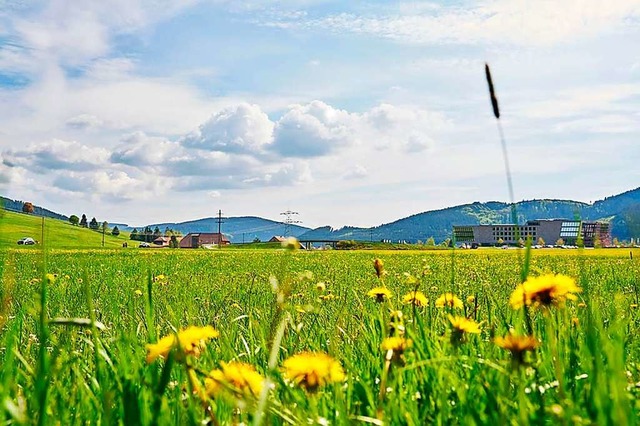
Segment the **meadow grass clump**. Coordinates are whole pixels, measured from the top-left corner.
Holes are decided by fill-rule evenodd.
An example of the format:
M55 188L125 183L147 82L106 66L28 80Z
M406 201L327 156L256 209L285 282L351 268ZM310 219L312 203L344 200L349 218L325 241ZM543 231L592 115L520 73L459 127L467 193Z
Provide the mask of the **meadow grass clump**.
M0 392L3 414L8 423L224 424L235 423L287 424L316 423L344 424L517 423L625 424L638 422L639 344L635 338L640 326L638 305L640 266L624 250L530 252L528 279L523 282L514 270L519 255L494 249L455 253L455 289L451 280L452 257L446 252L379 252L223 251L119 251L107 250L49 251L45 260L37 251L4 251L0 320Z

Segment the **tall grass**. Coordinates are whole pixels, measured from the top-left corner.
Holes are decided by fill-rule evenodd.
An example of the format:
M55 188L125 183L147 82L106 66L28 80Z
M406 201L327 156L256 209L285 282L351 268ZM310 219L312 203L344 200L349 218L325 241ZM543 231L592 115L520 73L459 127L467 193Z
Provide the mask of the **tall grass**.
M212 324L222 335L207 345L200 357L191 360L202 383L206 373L224 361L241 360L255 366L273 385L264 392L262 424L325 422L340 424L359 422L394 424L457 423L633 423L637 422L638 344L633 337L638 331L637 290L638 264L624 251L585 251L584 258L570 253L548 255L532 252L530 269L533 276L552 270L576 277L586 292L563 308L531 311L531 329L541 344L526 366L514 368L507 352L494 345L492 337L527 328L521 313L508 307L508 297L520 278L512 272L519 259L510 251L457 252L456 293L466 304L454 312L481 321L482 333L452 346L447 311L435 307L434 300L450 287L450 260L446 253L287 253L275 251L252 251L249 262L245 252L124 252L98 251L49 253L46 265L48 273L58 274L54 282L42 277L41 256L23 251L12 265L5 266L2 285L11 302L3 309L0 397L5 417L10 423L62 423L189 424L212 419L220 424L255 421L255 407L226 399L211 399L204 404L191 390L185 365L173 358L146 364L145 344L169 334L188 325ZM283 359L306 350L326 352L341 362L347 376L345 382L326 386L313 395L287 382L281 372ZM403 355L403 363L389 363L379 345L389 332L389 309L403 311L406 336L414 343ZM387 273L383 282L394 294L389 303L377 304L365 293L379 282L372 265L376 255L384 261ZM429 305L421 308L398 303L401 296L417 288L429 297ZM273 275L288 290L278 305L270 280ZM280 324L283 317L289 318L275 339L271 323ZM325 282L326 291L317 292L316 283Z

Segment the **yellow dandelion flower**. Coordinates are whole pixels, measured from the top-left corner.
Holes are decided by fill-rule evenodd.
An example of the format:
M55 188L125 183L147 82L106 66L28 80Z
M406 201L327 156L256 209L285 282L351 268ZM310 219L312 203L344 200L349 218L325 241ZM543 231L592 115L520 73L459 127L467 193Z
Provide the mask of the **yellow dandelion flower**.
M402 353L407 349L412 346L413 343L411 339L407 339L402 337L388 337L383 340L381 346L381 350L387 351L391 350L395 352Z
M57 274L55 274L47 273L45 276L47 283L52 284L54 284L57 278Z
M263 376L258 373L252 365L240 362L220 362L220 369L216 369L211 371L205 381L205 387L208 394L212 397L218 397L228 392L237 397L256 397L260 395L264 386L265 380Z
M462 301L456 296L453 293L447 292L438 297L435 302L435 306L439 308L449 307L450 308L457 308L462 309L464 306Z
M481 332L480 325L473 320L469 319L465 317L458 316L454 317L451 315L447 315L452 327L452 332L461 334L470 333L477 334Z
M421 307L427 306L428 300L426 296L420 291L413 291L403 296L403 304L411 304L416 306Z
M384 265L383 261L381 259L377 258L374 261L374 268L376 272L377 277L380 278L385 274Z
M367 296L374 298L376 302L380 303L392 297L392 294L390 290L384 287L376 287L367 292Z
M208 339L219 337L219 332L210 326L200 327L195 326L191 326L178 332L177 337L182 352L188 355L198 356ZM147 351L146 362L150 363L159 357L166 358L168 354L173 348L177 346L176 338L176 334L174 333L164 337L154 344L146 344Z
M316 285L316 290L319 292L324 292L326 289L326 284L323 282L318 282Z
M516 364L524 364L524 354L528 351L534 351L539 345L538 341L532 336L520 336L509 334L504 337L497 337L494 339L494 343L501 348L509 351L512 357L512 361Z
M543 306L548 307L552 305L561 305L567 300L577 300L575 293L581 292L574 279L568 276L560 274L548 274L535 277L530 277L522 284L517 287L512 294L510 299L510 303L513 309L521 309L525 304L528 306Z
M143 295L143 292L141 290L137 289L134 292L135 295L139 297Z
M474 295L469 295L466 300L467 304L472 305L475 303L476 299Z
M284 376L297 385L310 392L315 392L318 388L331 383L341 382L345 380L345 374L339 362L334 359L330 356L324 353L319 353L305 352L291 356L283 362Z

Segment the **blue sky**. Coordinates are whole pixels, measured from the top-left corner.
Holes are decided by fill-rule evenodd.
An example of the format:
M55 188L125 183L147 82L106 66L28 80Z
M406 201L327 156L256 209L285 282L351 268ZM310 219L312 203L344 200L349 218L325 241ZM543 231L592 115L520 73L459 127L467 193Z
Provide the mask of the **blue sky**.
M36 203L68 215L85 213L103 220L136 225L208 217L221 208L227 216L254 215L277 219L283 210L295 209L306 226L375 225L427 210L475 201L508 200L497 132L489 104L483 70L485 61L491 64L500 101L512 165L516 199L569 198L587 202L640 186L638 138L640 127L640 0L597 1L593 0L544 1L500 0L442 2L392 1L253 1L197 0L25 1L0 0L0 193Z

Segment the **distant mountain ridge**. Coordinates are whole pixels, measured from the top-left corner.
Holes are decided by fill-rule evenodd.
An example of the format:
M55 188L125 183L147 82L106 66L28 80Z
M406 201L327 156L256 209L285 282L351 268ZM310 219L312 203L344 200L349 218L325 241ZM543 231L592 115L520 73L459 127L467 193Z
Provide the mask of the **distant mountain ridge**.
M234 217L224 218L221 228L222 233L228 236L232 243L250 242L257 238L262 241L267 241L272 237L276 235L284 235L285 231L285 224L280 222L253 216L244 216L240 217ZM153 229L157 226L163 233L166 227L180 232L184 235L196 232L217 232L218 228L217 218L213 217L209 217L195 220L177 223L160 223L148 225ZM293 236L298 236L311 230L310 228L291 224L289 227L289 234ZM127 231L134 228L126 227ZM136 229L141 230L144 226Z
M409 242L424 241L430 237L440 241L450 237L453 225L471 225L497 223L512 223L510 204L502 202L491 201L486 203L476 202L417 214L386 224L370 228L345 227L336 229L326 226L315 229L299 236L302 239L346 240L367 240L378 241L384 239ZM612 235L620 239L640 238L640 187L626 192L597 201L592 204L569 200L556 200L552 199L528 200L516 203L519 224L532 219L575 218L586 220L610 220L612 225Z
M453 225L499 224L511 223L511 213L510 204L496 201L472 203L419 213L385 224L369 228L347 226L336 229L326 226L313 229L291 224L289 234L301 239L320 240L347 240L376 241L385 240L415 242L424 241L433 236L438 242L450 237ZM571 200L543 199L526 200L516 203L519 224L528 220L561 218L589 220L608 220L612 226L612 236L622 240L633 238L640 238L640 187L590 203L592 204ZM285 234L285 223L253 216L224 218L221 231L234 243L250 242L257 238L263 241L269 240L272 236ZM153 229L157 226L162 233L168 227L185 235L191 232L217 232L217 218L209 217L180 223L168 222L148 225ZM68 217L35 205L34 214L68 221ZM22 211L23 202L0 197L6 210ZM120 230L133 230L132 226L119 225ZM136 228L141 230L144 226Z

